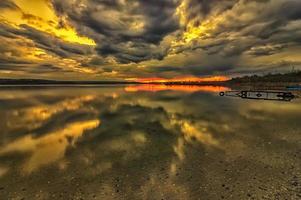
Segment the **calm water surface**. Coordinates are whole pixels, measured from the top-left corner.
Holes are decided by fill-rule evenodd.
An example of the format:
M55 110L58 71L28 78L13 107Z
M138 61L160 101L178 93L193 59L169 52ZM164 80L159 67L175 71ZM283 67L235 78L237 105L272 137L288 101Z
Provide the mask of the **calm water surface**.
M168 199L172 200L183 199L301 199L301 100L296 99L291 102L259 101L220 97L216 93L220 88L173 87L170 91L165 88L125 87L90 87L6 88L0 88L0 199L31 199Z

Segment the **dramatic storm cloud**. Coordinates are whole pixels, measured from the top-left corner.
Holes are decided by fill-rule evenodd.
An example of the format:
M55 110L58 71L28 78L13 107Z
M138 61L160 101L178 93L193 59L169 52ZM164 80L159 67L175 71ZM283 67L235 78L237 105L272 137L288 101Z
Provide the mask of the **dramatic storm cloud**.
M26 0L1 0L0 5L0 38L2 44L0 48L0 77L23 77L65 79L123 79L139 77L168 77L191 76L232 75L251 73L278 71L288 71L293 67L301 69L300 45L301 41L301 1L297 0L166 0L159 1L155 0L38 0L34 1Z

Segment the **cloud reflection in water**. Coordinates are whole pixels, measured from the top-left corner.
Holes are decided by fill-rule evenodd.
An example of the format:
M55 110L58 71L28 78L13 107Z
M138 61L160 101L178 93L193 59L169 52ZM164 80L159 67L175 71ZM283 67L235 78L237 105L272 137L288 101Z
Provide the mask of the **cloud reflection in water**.
M68 147L74 145L79 138L83 135L85 131L93 129L97 127L101 122L97 119L93 120L67 124L63 129L59 129L56 131L48 133L41 137L34 137L31 135L27 135L10 143L9 143L2 148L0 148L0 155L12 153L29 153L30 155L28 159L25 162L22 168L25 173L30 173L35 170L42 166L48 165L54 162L64 158L65 153Z
M245 190L244 186L235 183L248 180L250 184L256 184L254 180L249 180L250 176L257 176L262 181L276 188L275 181L270 181L271 173L278 179L283 168L293 165L297 170L297 158L293 156L298 148L300 124L298 120L301 112L298 102L258 102L233 99L225 99L211 93L197 91L190 93L173 90L163 90L157 93L142 91L128 92L121 88L96 88L92 90L73 88L41 91L36 93L29 91L14 91L23 94L23 98L15 100L30 102L19 108L14 104L1 108L0 112L5 113L5 121L13 125L15 119L19 128L2 126L0 157L0 184L9 184L14 186L7 190L11 194L24 185L34 184L39 186L28 191L25 196L31 199L35 199L32 194L41 190L47 193L63 193L64 199L82 197L90 200L95 195L101 199L149 199L153 198L192 199L202 196L206 199L217 199L219 194L227 195L221 185L225 183L236 186L238 191ZM47 115L40 117L34 109L42 107ZM10 111L22 113L18 118L8 114ZM52 187L45 183L45 178L56 184ZM45 94L50 91L54 94L45 101ZM17 182L11 178L12 174L16 174ZM2 99L3 104L12 99ZM31 126L34 121L40 122L35 126ZM266 166L270 166L267 173ZM230 176L233 182L229 181Z

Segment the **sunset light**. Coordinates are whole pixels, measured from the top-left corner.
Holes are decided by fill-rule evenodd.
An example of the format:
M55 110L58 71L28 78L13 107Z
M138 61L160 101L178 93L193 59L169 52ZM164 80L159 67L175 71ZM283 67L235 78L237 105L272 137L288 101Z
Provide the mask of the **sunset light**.
M224 76L213 76L211 77L185 77L169 78L171 79L165 78L160 78L156 77L150 78L137 78L125 79L128 81L135 81L141 83L166 83L170 82L177 83L184 82L182 83L195 82L221 82L229 80L231 78Z
M0 0L0 186L0 200L200 200L281 200L296 200L301 198L301 6L301 0Z
M142 85L129 86L125 87L125 91L128 92L137 92L141 91L150 92L169 91L175 91L192 93L195 92L208 92L215 93L224 91L228 91L231 89L226 87L220 86L207 86L187 85L174 85L154 84L144 84Z

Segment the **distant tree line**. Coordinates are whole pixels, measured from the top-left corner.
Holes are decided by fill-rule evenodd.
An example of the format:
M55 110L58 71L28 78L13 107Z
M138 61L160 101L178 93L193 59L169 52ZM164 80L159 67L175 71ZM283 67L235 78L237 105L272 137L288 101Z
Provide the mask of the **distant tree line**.
M261 76L255 75L246 76L233 78L228 82L233 83L250 83L269 82L273 83L278 82L301 82L301 71L293 71L295 72L285 73L278 73L274 74L270 73L266 75Z

